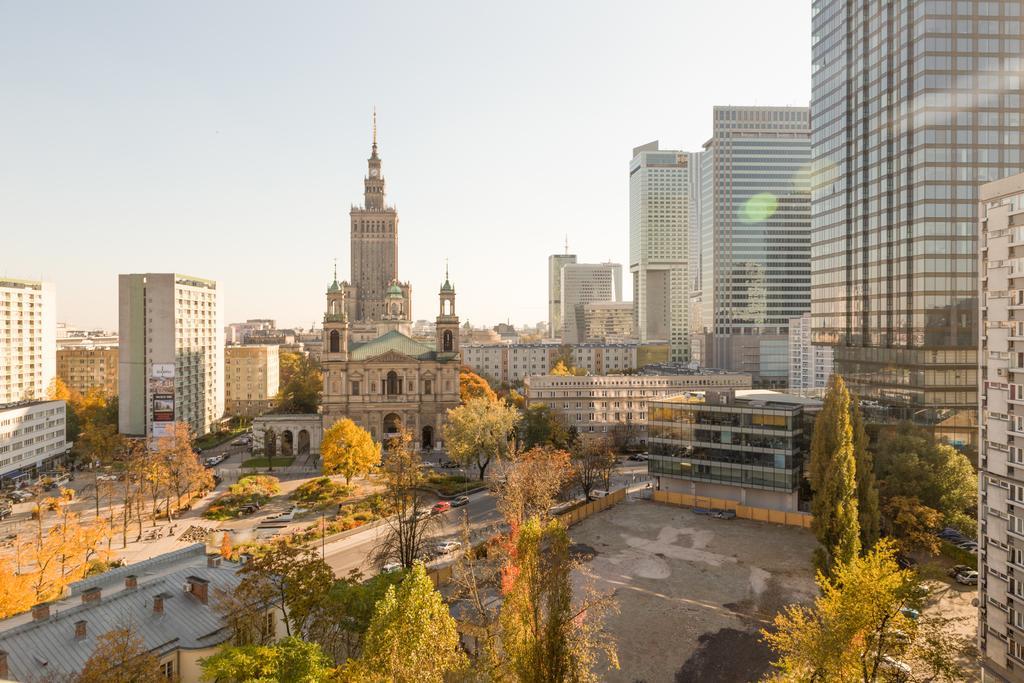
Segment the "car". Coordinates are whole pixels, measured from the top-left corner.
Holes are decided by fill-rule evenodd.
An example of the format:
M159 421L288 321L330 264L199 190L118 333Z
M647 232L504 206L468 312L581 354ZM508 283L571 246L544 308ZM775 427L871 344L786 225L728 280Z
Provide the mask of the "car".
M456 551L462 547L462 542L452 539L448 539L434 544L434 551L439 555L444 555Z
M252 503L244 505L240 509L240 513L244 515L252 514L259 511L260 507L258 503Z
M596 500L605 497L609 495L609 491L599 489L595 489L590 492L589 496L590 500Z
M13 513L13 508L9 505L0 506L0 520L6 519L8 517Z
M439 501L433 506L432 511L435 514L440 514L449 511L452 507L450 502L446 501Z
M383 565L380 572L385 574L394 572L400 570L402 566L400 563L395 562L391 562Z
M468 496L464 495L460 495L451 501L451 507L459 507L464 506L468 504L470 500Z
M971 570L971 567L966 565L958 564L951 567L947 572L948 577L954 577L962 572Z
M118 481L118 476L114 474L106 473L102 473L96 475L96 481Z
M901 614L908 618L913 620L917 620L920 616L919 611L913 608L909 607L905 607L900 609Z
M421 509L413 512L410 517L410 521L415 521L422 520L428 518L433 514L431 509Z
M917 562L912 558L908 556L899 554L901 555L896 555L895 560L898 566L902 569L910 569L916 566Z
M23 502L32 498L34 495L31 491L23 490L19 490L11 493L9 497L13 502L19 503Z
M974 570L969 570L958 573L955 577L955 580L962 585L977 585L978 581L978 572Z
M449 460L440 463L442 468L450 469L459 467L459 463Z

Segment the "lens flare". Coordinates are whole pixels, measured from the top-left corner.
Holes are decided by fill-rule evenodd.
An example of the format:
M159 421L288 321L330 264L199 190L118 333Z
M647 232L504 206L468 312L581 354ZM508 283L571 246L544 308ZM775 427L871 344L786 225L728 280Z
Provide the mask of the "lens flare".
M773 193L763 192L753 196L745 202L741 210L741 220L744 222L758 222L767 220L776 212L778 204L777 199Z

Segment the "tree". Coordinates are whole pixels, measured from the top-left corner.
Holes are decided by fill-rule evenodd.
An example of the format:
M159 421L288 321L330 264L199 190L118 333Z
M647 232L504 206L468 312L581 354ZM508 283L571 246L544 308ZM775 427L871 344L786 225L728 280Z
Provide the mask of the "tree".
M321 443L322 471L325 475L340 474L344 476L347 486L353 476L365 475L381 460L381 445L375 442L369 433L350 419L345 418L335 422L324 433Z
M75 683L162 683L166 681L160 668L158 659L147 649L141 637L130 626L112 630L100 636L92 653L77 678Z
M885 506L885 514L887 522L887 533L895 539L900 549L907 554L918 549L936 556L940 550L940 541L933 531L941 525L942 517L939 512L922 504L918 498L907 496L894 496L887 500Z
M485 398L491 401L497 401L497 395L487 381L467 366L464 365L460 367L459 378L460 399L464 403L473 398Z
M28 573L18 573L14 562L8 559L0 562L0 619L5 619L16 614L27 611L35 604L35 594L32 584L32 575Z
M604 484L607 488L615 462L615 457L608 439L601 437L590 436L578 440L571 450L571 460L573 479L583 492L585 498L589 499L592 490L600 484Z
M833 375L822 412L816 420L812 440L812 459L811 470L817 472L818 482L812 501L813 527L820 544L816 557L818 568L830 575L837 564L848 563L860 550L860 535L857 500L856 465L849 405L850 397L841 376ZM822 448L831 447L833 451L820 450L814 451L815 446ZM820 436L826 430L829 434L827 438Z
M353 570L347 577L336 582L306 624L303 635L307 639L320 645L324 653L334 661L338 662L361 657L364 637L374 613L375 606L391 586L397 585L404 577L404 572L389 572L379 574L366 581L360 572Z
M851 396L850 406L851 424L856 471L858 512L861 547L863 551L870 549L878 539L880 534L880 515L877 483L875 478L873 457L868 448L869 442L862 413L856 396Z
M527 518L536 516L543 520L548 518L550 509L571 475L570 456L568 452L550 447L535 447L525 452L515 454L503 468L503 478L497 485L497 507L513 531L521 526Z
M178 510L183 496L188 495L190 500L192 494L201 490L207 490L213 487L212 473L199 462L198 456L192 450L192 434L190 426L184 422L173 423L172 434L158 439L155 456L160 460L165 482L166 510L169 521L172 517L170 494L174 493L174 508Z
M480 481L484 479L485 470L492 460L497 460L507 455L509 451L509 440L518 420L518 412L503 401L492 401L482 398L472 398L461 406L448 410L445 431L445 436L449 452L453 459L466 467L474 466L478 468Z
M226 646L212 656L201 660L202 680L223 683L247 683L279 681L287 681L293 683L321 683L328 680L332 670L331 663L318 644L305 641L295 637L287 637L271 645Z
M265 643L268 634L253 631L253 622L258 622L257 616L269 607L277 608L282 613L287 636L301 634L303 626L334 583L333 571L314 550L295 546L281 540L266 547L239 570L240 582L234 593L235 601L220 595L219 611L226 616L233 609L246 624L240 633L236 629L236 643L241 645Z
M572 376L573 373L569 365L566 364L564 360L558 360L550 370L548 374L555 376Z
M565 527L555 519L543 524L534 516L522 526L504 573L503 601L500 612L501 640L507 667L513 679L522 683L538 683L599 680L592 670L599 654L604 654L613 668L618 668L617 656L613 640L603 628L604 615L613 605L607 596L573 605L571 573L573 567L569 555L569 538Z
M275 412L292 414L317 413L323 381L319 366L307 354L291 352L281 352L279 361L280 373L279 393L276 398L277 404Z
M219 551L222 558L226 560L230 560L232 555L233 548L230 533L229 531L225 530L222 535L222 537Z
M456 624L441 596L435 589L422 563L416 563L397 588L391 586L377 604L365 638L363 656L349 664L346 670L349 680L384 680L396 683L442 683L448 676L465 668L467 663L464 655L460 649Z
M418 452L410 448L411 435L404 430L389 441L389 450L382 467L385 484L384 498L388 507L394 513L385 518L385 531L373 554L379 566L394 560L406 568L411 568L416 560L423 555L429 532L441 519L427 514L428 500L422 488L425 481L422 471L422 460ZM472 399L479 402L484 399Z
M609 430L609 434L614 450L619 453L622 453L633 449L639 435L639 431L635 423L631 422L618 422Z
M977 494L977 475L967 456L945 443L938 443L927 429L909 424L903 424L881 430L876 449L875 460L880 496L883 503L896 496L917 497L924 506L940 511L942 523L956 527L966 534L976 534Z
M935 676L931 680L963 680L958 659L970 645L967 639L954 637L948 628L951 620L938 617L915 620L907 617L902 610L908 607L920 607L923 597L913 572L900 569L894 560L895 549L890 540L882 539L863 556L854 556L850 562L837 564L833 580L818 572L817 581L821 593L812 607L791 604L774 618L773 628L762 630L763 637L778 657L772 664L777 670L765 680L782 681L865 681L892 680L884 662L891 660L920 662Z
M546 404L542 403L533 403L524 410L518 429L519 439L525 449L541 446L550 446L560 449L568 448L570 444L568 427L563 417Z

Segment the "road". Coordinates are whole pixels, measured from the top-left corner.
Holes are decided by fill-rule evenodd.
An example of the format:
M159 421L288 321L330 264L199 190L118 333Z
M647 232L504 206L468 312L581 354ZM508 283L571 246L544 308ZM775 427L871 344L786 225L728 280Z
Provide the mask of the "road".
M325 548L325 559L337 577L345 577L352 569L357 569L367 576L375 575L380 570L370 562L372 554L388 529L386 525L362 531L339 540L328 543ZM463 514L468 511L471 533L499 521L501 516L496 510L494 496L488 491L470 494L470 501L467 506L454 509L440 515L441 521L430 537L439 539L446 538L460 539Z

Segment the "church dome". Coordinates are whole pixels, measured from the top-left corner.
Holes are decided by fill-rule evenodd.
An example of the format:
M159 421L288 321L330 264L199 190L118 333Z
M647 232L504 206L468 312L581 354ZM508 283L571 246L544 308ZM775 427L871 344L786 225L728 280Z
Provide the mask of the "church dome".
M397 283L392 283L388 289L386 293L386 298L403 298L403 294L402 290Z
M454 292L454 288L448 279L446 279L441 288L442 293L450 292Z

